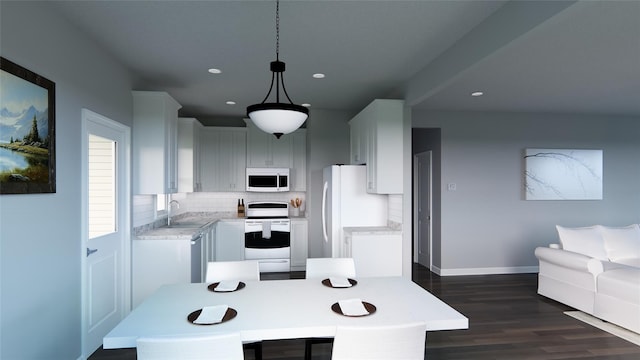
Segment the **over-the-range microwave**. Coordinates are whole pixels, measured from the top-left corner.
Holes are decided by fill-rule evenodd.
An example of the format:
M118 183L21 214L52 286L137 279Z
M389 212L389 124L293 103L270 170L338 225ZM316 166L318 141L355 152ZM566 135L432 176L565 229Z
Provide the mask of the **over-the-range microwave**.
M246 168L246 191L251 192L286 192L290 191L289 183L290 169L288 168Z

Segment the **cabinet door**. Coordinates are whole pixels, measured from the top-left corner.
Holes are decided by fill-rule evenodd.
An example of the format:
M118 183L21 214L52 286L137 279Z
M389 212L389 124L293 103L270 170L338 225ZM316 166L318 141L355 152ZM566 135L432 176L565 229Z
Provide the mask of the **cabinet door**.
M246 130L243 128L203 128L201 138L201 149L200 160L202 191L216 192L221 191L245 191L246 145Z
M269 149L271 140L270 137L274 137L273 135L265 133L250 123L247 124L247 167L267 167L271 166L272 161Z
M244 222L240 221L220 221L217 223L215 252L216 261L239 261L244 259Z
M306 260L308 256L308 221L305 219L292 219L291 224L291 267L292 271L303 271L306 267Z
M278 139L273 135L264 132L248 121L247 126L247 167L265 167L288 168L292 168L292 134L287 134Z
M219 138L218 154L217 158L218 180L219 181L218 188L219 191L233 191L237 192L245 190L246 149L246 136L244 130L221 130Z
M292 166L290 170L291 182L291 191L306 191L306 129L300 129L293 133L292 134Z
M161 240L132 240L132 304L134 308L143 301L150 295L163 285L175 283L191 283L191 245L189 240L179 240L163 239Z
M200 177L200 135L202 126L198 120L194 118L178 118L178 192L183 193L195 192L201 190Z
M201 187L203 192L213 192L218 190L217 172L220 170L216 168L217 164L217 153L219 138L219 133L211 130L207 128L208 129L203 129L200 135L200 164L199 164L201 175Z
M134 194L162 194L175 193L177 189L177 113L181 106L165 92L133 91L132 159L133 163L132 185Z

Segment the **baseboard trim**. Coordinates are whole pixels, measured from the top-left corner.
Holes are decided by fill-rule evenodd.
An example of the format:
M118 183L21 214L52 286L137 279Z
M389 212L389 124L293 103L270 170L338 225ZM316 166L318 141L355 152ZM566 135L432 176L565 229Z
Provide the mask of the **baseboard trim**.
M441 276L453 276L476 275L484 275L507 274L532 273L539 273L539 266L508 267L475 268L444 269L433 266L432 267L431 271Z

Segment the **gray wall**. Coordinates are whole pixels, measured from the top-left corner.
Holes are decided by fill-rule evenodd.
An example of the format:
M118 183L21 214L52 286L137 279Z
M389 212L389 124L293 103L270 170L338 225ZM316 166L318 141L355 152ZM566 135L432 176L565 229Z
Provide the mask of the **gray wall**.
M440 272L444 275L535 271L537 263L533 253L535 247L557 242L556 224L568 226L586 226L596 224L619 226L640 222L640 119L609 116L589 116L549 114L443 112L427 112L414 110L412 127L417 128L441 128L441 183L439 189L434 187L434 192L439 191L441 196L440 237L433 239L441 249ZM523 188L524 148L602 149L604 160L604 199L600 201L525 201ZM457 191L447 191L447 183L457 183Z
M81 259L82 249L80 226L80 195L81 108L86 108L130 126L132 110L130 76L116 63L79 32L60 19L43 3L1 1L0 6L0 55L56 83L56 142L57 190L56 194L0 195L0 359L77 359L81 354Z
M322 186L323 170L326 166L339 163L348 164L350 156L350 139L348 121L356 114L327 110L312 110L310 117L307 121L307 152L308 156L307 167L308 180L307 189L307 214L309 225L309 257L323 257L322 241L323 241L321 218Z

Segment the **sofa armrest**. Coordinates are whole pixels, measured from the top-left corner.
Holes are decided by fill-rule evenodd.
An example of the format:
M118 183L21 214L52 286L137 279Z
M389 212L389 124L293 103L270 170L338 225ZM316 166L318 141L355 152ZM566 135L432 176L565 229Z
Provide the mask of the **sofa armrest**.
M578 271L589 272L596 276L603 271L604 266L600 260L584 255L566 250L543 247L539 247L535 249L535 255L539 260Z

